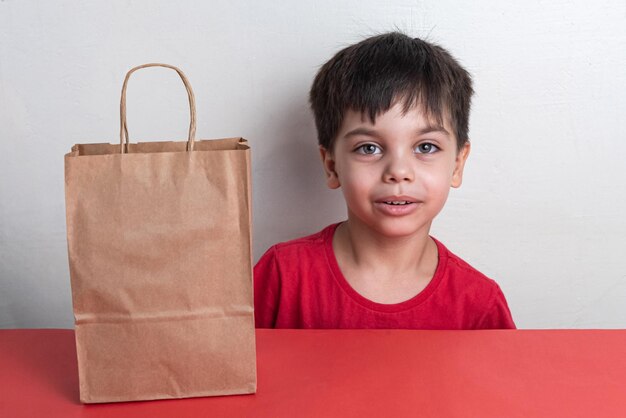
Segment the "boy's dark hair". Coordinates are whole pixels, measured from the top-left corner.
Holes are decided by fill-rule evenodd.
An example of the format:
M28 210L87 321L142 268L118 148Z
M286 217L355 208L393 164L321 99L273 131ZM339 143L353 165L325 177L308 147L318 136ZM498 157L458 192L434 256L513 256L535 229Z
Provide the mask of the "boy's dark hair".
M459 151L468 140L468 129L471 98L473 93L471 76L446 50L439 46L398 32L393 32L368 38L340 51L318 71L310 91L310 101L317 127L319 144L332 152L336 137L346 111L353 110L368 116L374 123L376 116L388 110L398 101L402 101L405 112L419 102L427 115L443 125L443 116L449 116L457 141Z

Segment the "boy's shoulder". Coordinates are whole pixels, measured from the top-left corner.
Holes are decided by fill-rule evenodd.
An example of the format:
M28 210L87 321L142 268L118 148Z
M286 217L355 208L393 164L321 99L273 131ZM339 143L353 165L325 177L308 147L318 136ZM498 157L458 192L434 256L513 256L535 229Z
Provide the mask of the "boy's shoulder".
M516 327L511 315L506 299L498 283L481 272L450 251L435 239L440 251L440 264L445 263L445 293L454 299L449 301L469 312L481 312L478 322L468 328L477 329L515 329ZM445 260L441 259L444 252Z
M442 242L435 238L431 237L437 245L440 260L442 258L447 259L447 262L452 263L452 267L453 269L461 271L475 275L479 278L490 280L490 279L459 256L454 253L447 248Z
M328 260L332 251L332 239L335 230L338 224L333 224L326 227L320 231L306 236L275 244L264 253L255 266L255 277L265 277L267 272L272 271L272 277L276 278L280 276L288 277L290 283L295 283L301 280L305 271L309 273L314 270L319 273L330 271L330 264Z
M437 245L439 254L439 266L437 270L441 269L447 283L452 289L457 288L460 293L468 295L481 295L485 297L495 297L502 292L496 281L487 276L451 251L441 242L433 238Z

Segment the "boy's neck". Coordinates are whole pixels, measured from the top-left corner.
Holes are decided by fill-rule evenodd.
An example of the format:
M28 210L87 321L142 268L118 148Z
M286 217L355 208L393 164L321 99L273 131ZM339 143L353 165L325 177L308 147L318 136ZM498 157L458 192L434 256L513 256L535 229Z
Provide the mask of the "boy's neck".
M341 252L341 257L359 269L374 270L392 272L399 272L432 270L432 260L437 258L437 252L436 245L429 235L430 224L426 225L422 229L411 235L400 237L389 237L378 233L357 220L349 219L340 225L336 233L336 251Z

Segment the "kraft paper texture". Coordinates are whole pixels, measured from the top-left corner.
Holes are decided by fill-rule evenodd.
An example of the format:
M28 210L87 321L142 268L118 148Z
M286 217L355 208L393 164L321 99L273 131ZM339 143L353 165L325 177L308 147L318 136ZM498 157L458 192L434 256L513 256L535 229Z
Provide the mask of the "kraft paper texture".
M180 70L164 64L150 64L130 70L122 91L120 144L77 144L65 157L65 178L68 251L76 334L81 402L91 403L253 393L256 389L256 372L252 284L250 150L245 139L195 140L195 107L192 91ZM125 91L128 78L133 71L146 66L164 66L178 71L188 90L192 112L192 122L188 141L129 143L125 119Z

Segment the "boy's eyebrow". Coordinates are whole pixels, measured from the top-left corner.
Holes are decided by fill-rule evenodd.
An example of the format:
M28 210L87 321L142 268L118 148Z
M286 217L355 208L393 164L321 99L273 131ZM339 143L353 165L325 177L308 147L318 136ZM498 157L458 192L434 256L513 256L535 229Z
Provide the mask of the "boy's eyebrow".
M360 127L352 130L345 134L345 138L346 137L361 135L372 136L376 136L377 131L375 130L362 127Z
M358 135L375 136L377 135L377 131L375 129L371 129L363 127L359 127L345 134L345 137L356 136ZM443 126L439 125L428 125L416 131L418 135L422 135L426 133L435 132L441 132L449 136L450 134Z
M428 125L418 131L419 136L420 135L431 132L441 132L446 134L449 135L449 133L443 126L439 125Z

